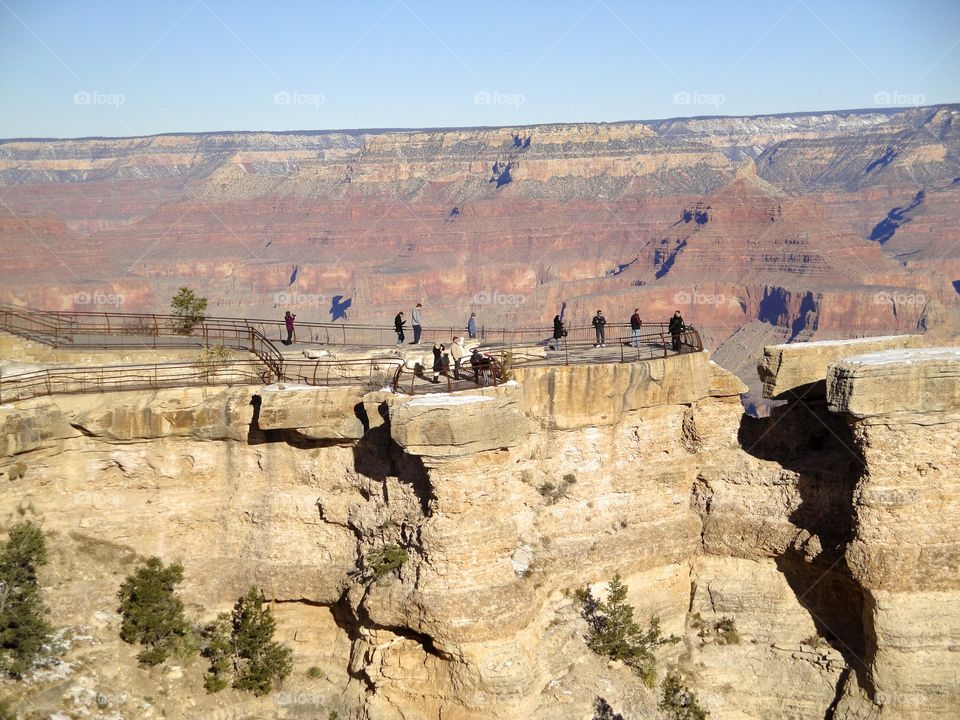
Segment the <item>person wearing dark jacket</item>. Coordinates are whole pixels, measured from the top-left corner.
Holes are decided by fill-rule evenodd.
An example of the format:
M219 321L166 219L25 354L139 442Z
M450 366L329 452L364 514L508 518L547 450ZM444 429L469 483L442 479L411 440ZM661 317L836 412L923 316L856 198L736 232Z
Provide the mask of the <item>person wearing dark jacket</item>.
M553 331L554 345L556 350L560 350L561 348L563 338L566 334L560 315L558 313L553 320Z
M433 347L433 357L434 357L432 369L433 369L433 376L432 383L439 383L439 376L443 369L443 357L444 345L437 343L435 343Z
M283 344L289 345L291 344L294 331L294 322L296 315L293 315L289 310L285 312L284 320L287 333L287 337Z
M401 310L396 316L394 321L395 329L398 337L397 344L400 345L405 341L405 336L403 326L406 324L404 319L404 314Z
M681 335L685 329L685 325L679 310L677 310L672 318L670 319L668 328L672 339L672 350L676 352L681 352Z
M639 347L640 339L640 334L642 325L642 321L639 314L639 308L635 308L634 314L630 317L630 324L632 332L632 347Z
M595 347L605 347L605 328L606 320L603 316L601 310L597 310L596 315L592 318L592 323L595 329L596 339Z

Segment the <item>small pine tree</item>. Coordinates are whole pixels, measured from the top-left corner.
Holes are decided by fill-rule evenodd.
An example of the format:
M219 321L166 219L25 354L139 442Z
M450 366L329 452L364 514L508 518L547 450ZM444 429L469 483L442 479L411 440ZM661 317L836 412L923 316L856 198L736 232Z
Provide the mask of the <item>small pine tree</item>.
M623 662L640 675L647 687L653 687L656 679L654 651L661 645L679 642L680 638L674 635L663 637L658 617L652 616L647 630L642 630L633 617L633 607L626 601L628 589L617 572L608 584L607 600L602 602L595 599L588 590L581 595L583 614L591 628L586 642L595 653Z
M624 720L623 715L615 712L612 706L607 702L605 698L600 697L596 697L594 705L594 715L593 720Z
M685 686L677 675L670 673L662 684L662 697L657 707L665 715L668 720L706 720L708 712L699 706L696 695Z
M151 557L144 566L138 568L122 583L118 596L121 601L120 611L123 617L120 636L125 642L142 644L147 647L136 657L142 665L153 666L164 662L170 654L185 643L190 630L184 614L183 602L175 595L176 586L183 580L183 567L177 562L166 567L158 557Z
M173 325L174 331L180 334L191 334L196 325L204 321L208 302L206 298L198 297L193 290L187 287L180 287L177 294L171 300L171 307L174 318Z
M231 615L222 614L205 632L207 642L203 654L211 659L211 665L205 680L205 688L210 692L215 692L227 686L227 677L232 671L234 688L251 691L258 696L267 694L292 672L292 651L284 645L273 640L276 624L269 606L264 606L263 594L255 588L251 588L246 594L238 600Z
M231 639L232 625L231 615L227 613L221 613L214 622L209 624L202 632L204 643L202 654L210 660L210 668L204 678L204 688L211 693L218 692L228 685L228 677L233 668L234 647Z
M27 672L40 655L44 646L49 640L52 630L47 620L48 610L42 600L36 569L47 562L47 552L44 538L41 528L28 520L14 525L9 531L9 539L0 551L0 669L17 678Z

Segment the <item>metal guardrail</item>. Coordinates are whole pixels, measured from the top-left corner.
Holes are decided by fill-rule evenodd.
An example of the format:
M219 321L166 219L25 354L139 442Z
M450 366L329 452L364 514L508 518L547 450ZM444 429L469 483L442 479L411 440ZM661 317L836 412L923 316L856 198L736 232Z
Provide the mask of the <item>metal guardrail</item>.
M286 363L284 376L279 378L259 360L191 361L133 365L89 366L45 369L0 377L0 402L10 402L57 394L72 394L200 386L262 385L276 381L319 386L346 385L364 383L385 387L389 385L397 367L403 361L397 358L350 360L299 360Z
M180 317L157 314L43 311L0 305L0 328L56 347L89 348L135 347L162 348L209 347L216 344L253 353L258 360L203 361L48 369L0 378L0 402L50 394L220 384L252 384L276 381L321 385L364 381L390 383L399 390L410 373L410 392L436 391L435 384L417 386L415 376L401 357L357 360L293 360L285 358L266 333L285 328L281 322L230 318L204 318L184 333ZM592 326L571 326L559 350L549 351L546 357L530 356L523 348L552 342L552 334L537 328L484 330L479 333L484 342L500 344L496 351L513 352L515 364L565 364L617 361L616 357L569 356L571 352L594 347ZM631 362L704 349L697 329L688 326L679 337L679 350L675 350L666 323L645 324L638 338L625 334L610 342L619 346L619 363ZM393 328L372 326L298 323L297 327L308 332L312 338L321 337L361 345L374 338L394 336ZM441 386L451 391L488 383L499 384L503 379L503 369L498 359L474 380L468 356L461 369L466 378L460 381L446 374ZM453 328L430 328L429 332L459 335L463 332ZM607 333L630 328L625 324L607 324Z

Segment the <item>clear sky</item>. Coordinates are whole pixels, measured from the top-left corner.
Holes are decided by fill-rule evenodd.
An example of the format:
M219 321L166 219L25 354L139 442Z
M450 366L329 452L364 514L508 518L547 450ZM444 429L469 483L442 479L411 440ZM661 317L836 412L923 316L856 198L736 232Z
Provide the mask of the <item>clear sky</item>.
M438 127L648 119L698 115L735 115L960 102L960 0L754 0L646 2L611 0L468 2L461 0L381 0L274 2L211 0L108 0L84 2L53 0L0 0L0 137L118 136L188 131L243 130L306 130L390 127Z

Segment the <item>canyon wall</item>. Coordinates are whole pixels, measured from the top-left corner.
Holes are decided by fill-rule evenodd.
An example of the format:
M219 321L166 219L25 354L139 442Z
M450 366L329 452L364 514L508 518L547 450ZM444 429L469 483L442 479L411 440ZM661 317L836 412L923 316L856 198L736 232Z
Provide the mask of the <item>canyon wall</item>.
M565 304L567 324L586 324L599 305L612 321L625 322L639 305L644 320L663 321L679 308L715 349L752 321L795 337L831 338L910 332L936 324L944 308L956 306L959 271L960 141L957 105L895 110L522 127L396 131L183 134L136 138L0 141L0 300L50 309L164 311L178 286L187 284L209 299L211 314L276 318L293 308L302 320L328 321L345 313L347 321L386 324L400 310L424 302L426 324L463 324L472 309L486 327L542 324L549 333L549 321Z
M659 674L676 667L714 718L947 718L956 701L956 536L948 521L957 496L953 474L956 422L955 357L820 366L823 350L810 345L809 373L832 373L820 392L789 402L764 419L744 417L738 396L744 385L699 352L644 363L517 368L515 382L467 393L406 396L358 388L202 388L35 399L0 408L0 510L6 526L22 516L41 522L54 553L42 580L55 624L75 631L64 667L14 689L24 710L84 707L92 717L314 717L334 709L346 718L584 718L600 696L627 717L652 716L658 697L621 663L609 663L588 650L576 589L591 585L599 593L615 572L623 574L641 625L654 615L683 641L658 652ZM115 590L138 559L152 555L185 564L183 595L193 621L209 620L251 585L262 587L278 616L279 635L295 649L295 673L276 695L258 700L231 690L210 697L202 691L202 660L151 671L136 668L135 649L118 642ZM377 553L401 547L406 555L401 567L377 577ZM712 629L725 618L735 624L740 642L726 642ZM904 389L891 396L874 390L894 376ZM786 367L805 358L786 354L779 367L793 379L804 373ZM99 692L109 705L102 711L89 701Z

